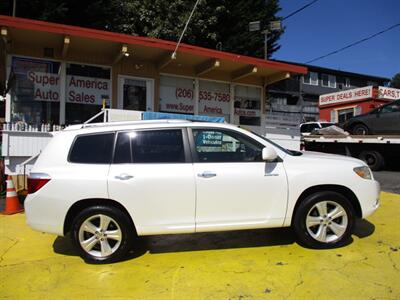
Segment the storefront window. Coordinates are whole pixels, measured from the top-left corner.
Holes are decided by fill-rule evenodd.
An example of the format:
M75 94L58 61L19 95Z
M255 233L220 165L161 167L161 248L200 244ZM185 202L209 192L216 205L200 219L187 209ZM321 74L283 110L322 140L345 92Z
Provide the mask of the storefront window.
M103 101L109 108L110 104L111 88L110 69L101 67L73 64L67 64L66 75L66 111L65 115L66 125L81 123L89 119L101 111Z
M127 78L123 78L123 109L129 110L146 111L147 93L147 84L145 80L133 79Z
M11 73L9 77L9 83L11 87L11 122L24 125L29 125L38 128L43 124L59 124L60 100L60 63L58 62L28 58L12 57L11 66Z
M230 85L226 83L222 83L218 82L200 80L199 85L199 114L202 115L220 116L225 117L225 119L228 123L230 120Z
M160 95L159 110L162 112L167 112L189 114L194 114L194 79L178 77L161 75L160 78Z
M349 109L344 109L336 111L338 112L338 122L341 123L345 122L346 121L354 116L354 108L347 108Z
M245 86L239 85L235 85L235 100L234 104L235 110L235 115L239 115L239 124L244 125L257 126L261 126L261 89L257 87Z

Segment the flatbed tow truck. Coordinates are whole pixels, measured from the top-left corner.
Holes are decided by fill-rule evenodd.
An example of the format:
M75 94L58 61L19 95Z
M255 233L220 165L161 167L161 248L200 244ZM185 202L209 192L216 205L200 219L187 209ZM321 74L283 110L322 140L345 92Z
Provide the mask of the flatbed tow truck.
M309 151L315 151L336 154L340 154L353 157L358 158L366 162L373 171L382 170L385 166L389 166L396 161L400 161L400 135L311 135L302 137L302 149Z

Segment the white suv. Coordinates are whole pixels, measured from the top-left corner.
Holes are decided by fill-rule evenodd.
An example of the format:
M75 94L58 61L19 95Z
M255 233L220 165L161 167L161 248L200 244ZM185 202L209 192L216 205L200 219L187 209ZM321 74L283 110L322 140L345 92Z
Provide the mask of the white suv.
M379 184L372 177L372 173L365 163L357 159L334 155L289 151L260 136L232 125L172 120L74 125L55 135L38 159L28 179L30 191L25 203L27 223L34 229L59 235L71 234L73 242L85 260L93 262L112 262L120 259L127 253L136 235L173 234L292 226L297 234L299 243L311 248L328 248L343 245L350 237L355 218L365 218L374 212L379 205Z

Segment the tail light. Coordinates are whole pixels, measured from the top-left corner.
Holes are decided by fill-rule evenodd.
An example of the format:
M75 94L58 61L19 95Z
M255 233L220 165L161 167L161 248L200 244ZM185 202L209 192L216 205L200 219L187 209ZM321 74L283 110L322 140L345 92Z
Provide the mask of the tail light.
M36 192L41 189L44 185L48 183L51 179L49 175L44 173L31 173L28 178L28 193L31 194L35 193Z

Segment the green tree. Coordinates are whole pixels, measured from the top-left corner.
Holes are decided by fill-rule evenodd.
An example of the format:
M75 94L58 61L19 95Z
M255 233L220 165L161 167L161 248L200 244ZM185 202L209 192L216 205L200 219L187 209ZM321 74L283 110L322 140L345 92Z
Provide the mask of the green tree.
M390 86L394 88L399 88L400 90L400 73L396 73L398 74L394 75L390 83Z
M246 0L241 0L239 1L227 1L227 13L221 23L220 33L223 51L224 50L240 54L260 57L264 57L264 35L260 32L249 32L248 23L254 21L261 21L263 28L271 21L280 19L276 15L280 9L278 0L272 0L268 1L264 0L254 0L250 1ZM280 48L277 42L282 32L275 32L270 34L269 33L268 48L268 57L270 57L274 52Z
M79 26L87 27L124 33L159 38L168 40L177 41L184 27L186 21L196 0L176 0L172 1L162 0L35 0L26 1L17 0L17 16ZM279 0L201 0L191 21L183 39L184 43L210 48L219 48L225 51L233 52L238 54L263 57L264 50L264 36L259 32L248 32L248 22L260 20L264 24L277 19L276 15L279 11ZM269 35L268 51L269 56L279 48L277 42L282 32L276 32ZM10 15L12 10L12 0L0 1L0 13Z

